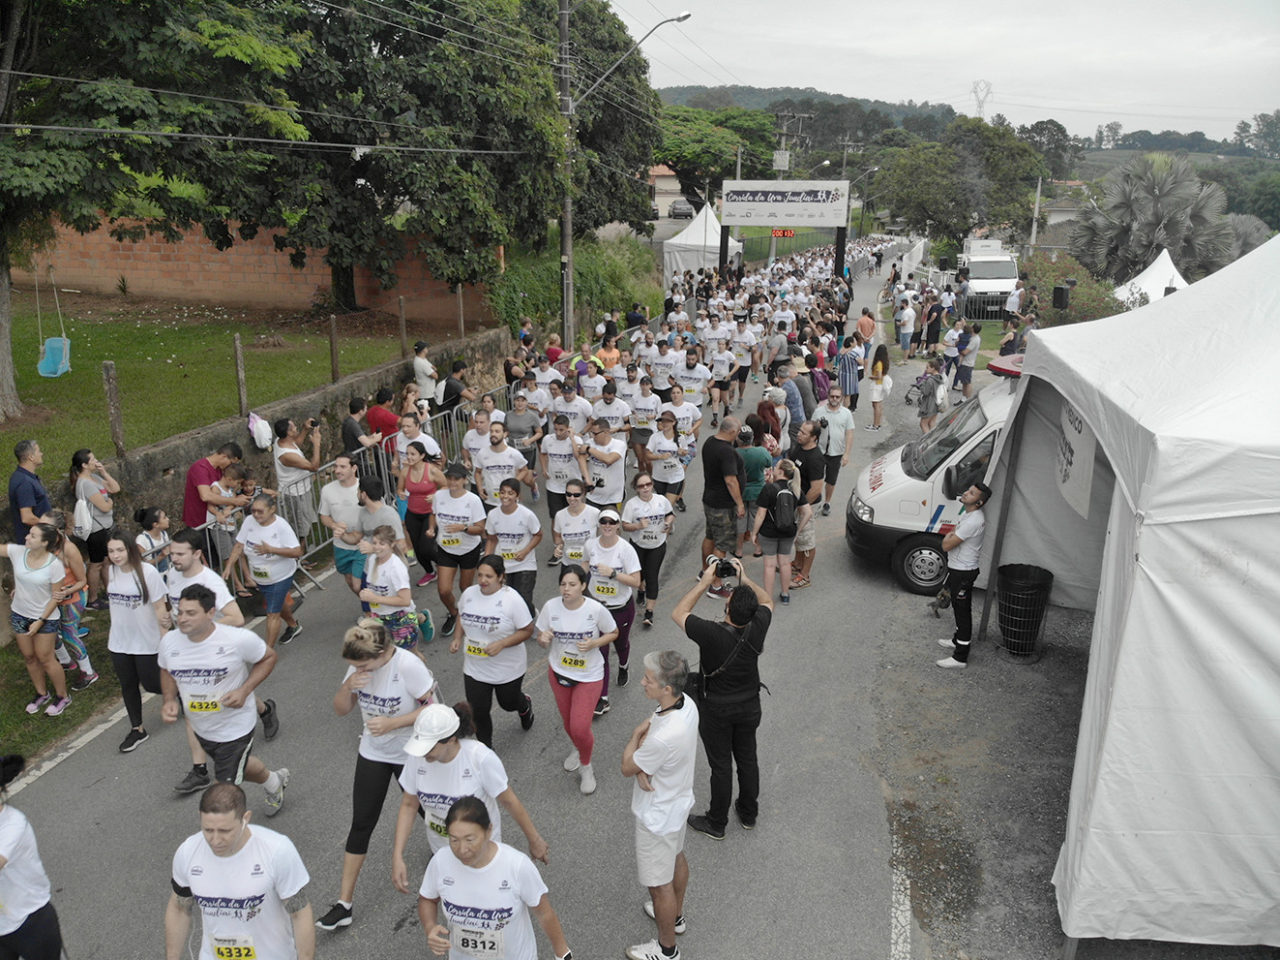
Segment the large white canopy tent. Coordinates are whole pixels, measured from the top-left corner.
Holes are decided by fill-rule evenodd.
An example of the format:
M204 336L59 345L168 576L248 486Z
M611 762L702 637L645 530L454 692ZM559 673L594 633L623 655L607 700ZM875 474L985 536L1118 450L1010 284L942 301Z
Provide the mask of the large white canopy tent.
M719 264L719 247L722 227L708 203L703 208L685 229L673 237L663 242L664 283L677 271L716 268ZM743 246L741 242L730 237L728 253L730 262L734 262L741 257Z
M1065 837L1053 877L1063 929L1069 938L1099 937L1235 944L1280 944L1280 426L1280 382L1275 361L1280 349L1280 238L1174 296L1108 319L1035 333L1027 352L1011 422L997 450L983 569L1006 563L1036 564L1055 574L1053 602L1096 611ZM1247 350L1231 333L1204 321L1214 315L1231 317L1249 331Z
M1146 268L1126 283L1115 288L1114 294L1117 299L1126 303L1136 299L1139 294L1146 294L1149 302L1154 302L1165 296L1165 291L1169 288L1180 290L1188 286L1187 282L1178 271L1167 249L1162 249L1158 257Z

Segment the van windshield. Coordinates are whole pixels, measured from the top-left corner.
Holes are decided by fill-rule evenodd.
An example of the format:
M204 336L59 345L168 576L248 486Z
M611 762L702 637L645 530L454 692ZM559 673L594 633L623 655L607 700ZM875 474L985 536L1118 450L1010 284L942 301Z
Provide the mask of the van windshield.
M902 464L905 473L916 480L926 480L958 449L965 445L970 439L986 427L988 421L981 408L981 403L975 398L955 408L942 419L933 430L903 447Z
M985 261L980 260L968 262L970 280L1011 279L1018 279L1017 263L1011 260L995 260Z

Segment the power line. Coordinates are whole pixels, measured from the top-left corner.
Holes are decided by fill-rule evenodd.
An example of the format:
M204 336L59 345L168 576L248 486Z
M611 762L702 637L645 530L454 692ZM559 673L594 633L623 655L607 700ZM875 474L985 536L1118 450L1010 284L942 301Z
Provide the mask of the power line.
M475 34L462 32L448 27L437 21L430 20L389 6L376 0L362 0L368 5L387 11L390 15L400 16L446 32L465 37L474 42L489 43L497 48L519 56L524 56L528 54L527 46L508 46L488 40ZM414 8L427 10L470 27L475 25L459 17L424 8L419 4L413 3ZM493 34L517 44L523 43L495 30Z
M610 89L616 97L625 101L642 113L652 108L647 105L629 88L624 85L623 78L615 74L606 78L599 90ZM599 78L591 75L588 71L582 69L581 74L584 82L588 87Z
M528 151L439 147L420 147L389 144L357 144L333 142L301 141L239 135L149 130L61 125L44 125L13 123L0 123L0 128L19 132L28 131L96 134L102 136L138 136L201 140L217 143L230 143L239 142L281 146L303 150L378 151L405 153L475 155L527 155Z
M688 34L678 22L674 27L680 34L721 69L732 84L743 85L742 81L709 52L702 47L694 38ZM650 6L661 16L667 16L656 5L652 0L647 0Z

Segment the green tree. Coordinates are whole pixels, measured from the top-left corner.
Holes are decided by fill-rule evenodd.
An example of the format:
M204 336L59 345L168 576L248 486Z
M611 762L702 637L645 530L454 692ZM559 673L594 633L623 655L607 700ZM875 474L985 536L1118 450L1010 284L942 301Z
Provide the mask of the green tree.
M914 231L944 238L958 244L976 224L974 212L978 205L977 184L966 177L960 159L952 149L938 142L918 142L908 147L886 150L880 157L880 168L867 188L873 202L903 218Z
M1012 127L987 125L980 119L962 117L950 124L941 141L955 153L974 202L973 219L975 224L1002 225L1024 234L1029 233L1036 179L1048 173L1041 156L1034 148L1018 139Z
M1067 179L1074 163L1079 159L1081 152L1066 129L1057 120L1047 119L1038 121L1030 126L1020 126L1017 131L1018 138L1029 145L1043 156L1052 178L1058 180Z
M738 147L742 148L742 179L772 179L774 174L771 168L774 139L774 117L763 111L734 108L712 112L677 106L665 106L662 115L662 143L655 150L655 159L671 168L676 173L685 194L702 196L709 183L712 196L719 191L724 179L732 179L735 173Z
M291 29L314 36L314 51L283 82L288 96L308 113L304 119L313 140L351 147L322 151L271 149L259 175L251 184L209 185L227 215L206 228L221 247L235 242L230 222L239 221L238 236L249 237L264 228L275 231L275 245L298 267L320 249L331 272L333 297L340 308L355 309L354 267L369 268L386 290L396 285L396 265L411 251L421 256L434 276L450 285L487 279L498 273L497 247L516 241L542 243L560 191L565 126L557 107L549 47L530 35L495 29L519 21L516 0L479 0L462 8L414 4L399 12L384 4L375 16L333 5L300 4L288 22Z
M1273 229L1280 229L1280 172L1271 172L1256 178L1251 189L1249 211L1263 220Z
M1256 114L1253 120L1253 129L1249 139L1250 145L1258 155L1270 159L1280 159L1280 109L1270 114Z
M1227 217L1232 233L1232 244L1230 258L1233 261L1259 247L1269 239L1273 231L1258 217L1248 214L1228 213Z
M14 417L23 409L15 385L11 345L10 269L28 237L48 237L53 217L85 233L100 227L106 209L112 234L120 239L137 239L151 232L172 240L208 214L206 194L191 183L243 180L263 156L224 139L236 136L302 139L306 134L279 84L300 62L307 42L280 25L288 2L243 4L227 0L88 3L71 0L7 0L1 7L0 60L15 73L0 73L0 122L17 126L0 129L0 418ZM152 92L161 89L182 90L263 104L255 106ZM89 76L97 82L50 80L33 74ZM183 132L186 138L157 135L154 131ZM147 131L122 135L116 130Z
M1105 181L1102 197L1082 213L1070 241L1072 253L1095 274L1119 282L1127 281L1155 260L1161 249L1167 248L1177 268L1191 280L1229 263L1233 233L1225 216L1226 196L1220 185L1202 182L1184 158L1157 153L1134 157Z

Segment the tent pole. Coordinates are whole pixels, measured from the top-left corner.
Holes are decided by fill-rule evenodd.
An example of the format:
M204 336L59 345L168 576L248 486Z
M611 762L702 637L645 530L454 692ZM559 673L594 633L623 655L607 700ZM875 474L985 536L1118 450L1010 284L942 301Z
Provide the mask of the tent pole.
M1020 453L1020 434L1026 410L1025 403L1019 403L1018 410L1010 429L1007 443L1011 445L1011 449L1004 490L1011 486L1011 478L1015 475ZM992 557L992 575L998 577L1002 548L1007 525L1008 510L1006 501L1001 504ZM989 578L987 587L984 593L983 609L977 637L980 642L986 640L994 591L993 581Z

